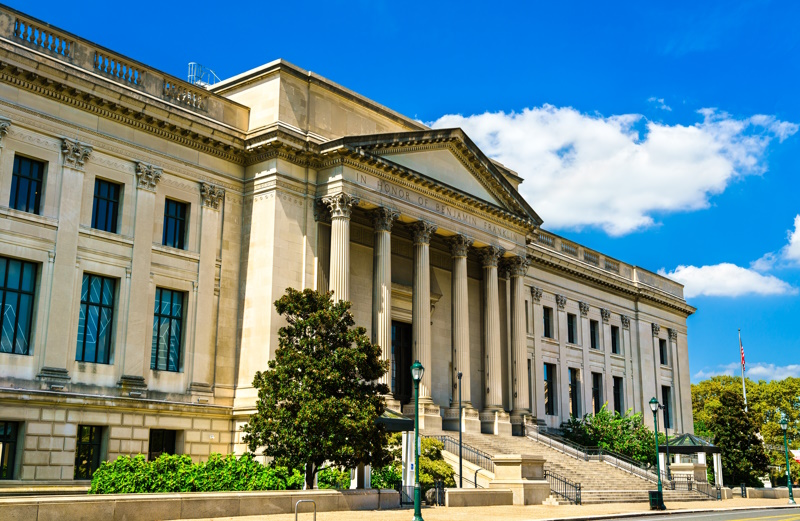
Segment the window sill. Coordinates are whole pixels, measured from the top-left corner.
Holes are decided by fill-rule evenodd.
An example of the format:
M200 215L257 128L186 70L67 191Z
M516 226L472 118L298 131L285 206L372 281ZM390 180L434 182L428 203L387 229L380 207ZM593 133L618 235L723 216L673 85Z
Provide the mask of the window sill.
M120 243L131 246L133 245L134 241L133 237L121 235L121 234L104 231L81 225L79 229L79 234L111 242Z
M614 360L615 359L623 361L625 360L624 355L617 353L611 353L610 357L611 356Z
M55 230L58 225L58 219L35 214L18 210L12 209L10 207L0 206L0 216L3 216L15 220L49 227Z
M542 336L541 339L543 342L548 343L553 345L557 345L559 344L557 340L551 337L548 337Z
M155 243L153 245L153 251L161 253L175 257L180 258L187 260L192 260L198 262L200 257L199 253L187 250L183 250L176 248Z

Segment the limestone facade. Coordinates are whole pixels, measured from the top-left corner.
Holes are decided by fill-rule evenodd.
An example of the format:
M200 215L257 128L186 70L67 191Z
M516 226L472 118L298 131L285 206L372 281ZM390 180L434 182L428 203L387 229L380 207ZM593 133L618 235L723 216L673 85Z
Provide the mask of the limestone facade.
M352 303L352 311L393 365L385 380L394 389L386 402L398 410L410 403L410 363L416 358L427 368L421 387L422 425L509 434L527 419L556 428L573 413L592 412L593 403L646 412L648 399L668 397L671 431L692 432L686 318L694 312L677 283L545 231L540 218L516 190L521 180L514 172L487 158L460 129L434 130L281 59L206 88L173 77L8 8L0 8L0 257L34 275L30 292L4 279L3 341L0 345L0 426L13 427L15 439L3 438L15 481L73 480L87 443L105 460L121 454L153 453L154 432L170 437L169 449L200 459L212 452L243 452L240 428L254 407L253 376L273 355L281 322L272 305L288 287L328 290ZM36 209L20 209L22 163L42 165ZM113 231L97 224L100 187L117 187ZM106 281L101 303L92 301L92 280ZM465 414L459 419L457 382L460 371ZM99 437L81 441L88 428Z

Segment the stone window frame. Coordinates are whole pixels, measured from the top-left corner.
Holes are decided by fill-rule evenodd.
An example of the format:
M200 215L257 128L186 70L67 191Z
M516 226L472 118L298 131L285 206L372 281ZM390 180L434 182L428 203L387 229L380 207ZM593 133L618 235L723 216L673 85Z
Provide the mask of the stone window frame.
M80 334L80 326L81 314L85 306L88 307L98 307L100 313L104 309L110 310L111 316L108 323L110 330L106 336L108 344L106 347L106 356L105 361L98 361L98 355L99 347L96 342L94 361L85 359L86 329L84 325L84 331L83 346L80 345L80 340L75 339L78 343L76 350L75 361L81 363L90 363L108 365L113 364L113 354L115 343L114 337L116 333L115 322L117 315L117 307L119 303L120 279L118 278L95 273L90 271L83 271L81 279L81 285L79 301L78 333L77 338ZM89 300L84 300L83 291L83 284L88 276L90 285L93 278L101 279L101 295L106 282L113 284L111 292L111 304L104 304L101 297L100 302L92 302L90 296ZM82 353L81 358L78 358L78 353Z
M189 202L183 201L169 197L165 198L162 225L162 234L161 245L180 250L187 251L189 242L188 237L188 232L189 218L191 210ZM174 240L170 243L167 242L168 223L174 221L178 230L175 234ZM169 213L171 205L176 209L182 209L184 215L178 215Z
M9 293L17 294L17 308L14 319L13 335L11 339L11 351L2 351L2 335L0 335L0 354L10 354L26 356L31 356L35 353L32 348L34 344L33 334L36 323L38 283L40 271L40 265L29 260L0 255L0 261L5 263L2 280L0 280L0 291L2 295L0 299L1 320L5 323L5 312ZM17 352L16 348L19 325L19 308L21 296L28 296L30 299L27 329L27 349L23 352ZM15 289L8 287L8 279L9 271L8 267L11 262L20 262L19 287ZM22 288L26 266L32 266L33 271L32 278L32 290L26 290Z
M12 167L12 172L10 189L8 201L8 207L14 210L39 216L42 215L45 201L45 195L44 191L47 183L48 163L42 160L24 154L14 153ZM37 180L29 175L25 175L17 171L18 160L23 160L28 161L33 165L40 165L41 169L40 177ZM28 180L28 194L26 198L26 209L19 208L20 201L18 197L19 193L19 178L24 178ZM27 203L30 196L31 185L32 181L38 184L38 193L36 197L33 210L27 207ZM16 205L12 205L12 198L17 199ZM15 190L15 182L17 186Z
M574 313L567 312L567 343L573 345L579 345L578 322L578 315Z
M106 447L107 427L100 425L78 424L75 452L75 460L73 480L91 480L93 474L99 467L102 462L105 458ZM90 468L93 467L88 477L84 475L79 476L79 456L82 454L80 449L85 446L94 447L93 460L96 460L96 467L93 462L89 462ZM89 429L90 438L88 442L81 440L83 434L82 429Z
M590 319L590 348L596 350L600 350L600 321L594 319Z
M108 233L119 234L120 226L120 210L124 202L124 184L109 180L97 175L94 180L94 185L92 197L92 201L91 228ZM112 203L115 207L113 212L106 210L106 221L110 218L112 222L110 230L99 226L97 222L98 218L97 209L100 200ZM117 190L116 199L109 196L102 196L98 194L98 187L103 184L113 187Z
M543 330L542 334L543 338L547 338L555 341L555 329L554 325L555 315L553 307L543 305L542 308L543 326Z
M556 416L559 414L558 409L558 373L557 364L548 362L544 362L543 366L544 386L544 403L545 415ZM552 398L549 402L548 400L548 396Z
M4 420L0 420L0 481L5 480L14 480L19 460L18 455L21 451L21 441L22 423L17 421ZM5 474L2 469L6 469Z

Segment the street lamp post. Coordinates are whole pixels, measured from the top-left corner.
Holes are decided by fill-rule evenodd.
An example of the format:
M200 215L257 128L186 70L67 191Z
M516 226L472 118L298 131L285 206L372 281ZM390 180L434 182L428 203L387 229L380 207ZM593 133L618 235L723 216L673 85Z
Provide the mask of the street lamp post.
M654 429L656 448L657 477L658 483L658 491L659 501L658 510L666 510L665 506L663 502L663 493L658 452L659 452L658 445L658 429L657 412L659 408L659 402L654 396L649 402L650 407L654 417Z
M784 434L785 455L786 459L786 471L787 483L789 495L789 504L795 504L795 501L793 497L793 493L791 476L790 469L790 463L788 450L787 433L788 423L785 414L779 422Z
M462 396L461 386L462 376L462 372L459 371L457 375L458 381L458 388L459 410L459 488L463 488L463 469L462 446Z
M411 372L415 390L415 456L415 478L414 501L414 514L413 521L423 521L421 514L421 493L419 481L419 459L421 448L420 448L419 425L419 385L424 373L424 368L417 359L411 366Z

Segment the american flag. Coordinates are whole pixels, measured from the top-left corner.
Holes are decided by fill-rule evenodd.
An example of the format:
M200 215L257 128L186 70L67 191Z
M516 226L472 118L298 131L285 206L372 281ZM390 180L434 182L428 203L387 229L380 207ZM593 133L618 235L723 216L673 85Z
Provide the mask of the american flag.
M743 371L745 370L745 356L740 333L739 335L740 350L741 358L741 363Z

